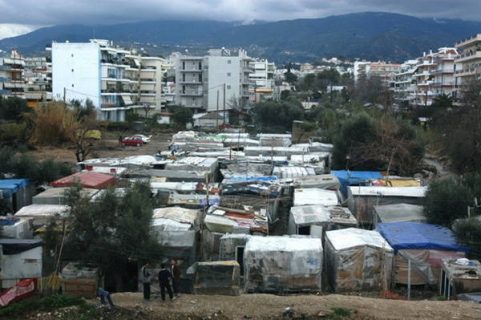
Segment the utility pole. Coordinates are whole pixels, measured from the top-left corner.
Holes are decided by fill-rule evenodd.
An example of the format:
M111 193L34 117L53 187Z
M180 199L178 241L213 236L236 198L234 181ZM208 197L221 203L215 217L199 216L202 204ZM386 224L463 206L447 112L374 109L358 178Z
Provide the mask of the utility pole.
M63 101L65 105L66 103L66 87L64 87L63 90Z
M216 117L216 128L218 131L219 127L219 123L218 125L219 119L219 113L218 115L219 111L219 90L217 90L217 96L216 94L217 100L217 105L216 103L217 108Z
M224 82L223 87L223 123L224 127L226 123L226 95L225 97L226 91L226 85Z

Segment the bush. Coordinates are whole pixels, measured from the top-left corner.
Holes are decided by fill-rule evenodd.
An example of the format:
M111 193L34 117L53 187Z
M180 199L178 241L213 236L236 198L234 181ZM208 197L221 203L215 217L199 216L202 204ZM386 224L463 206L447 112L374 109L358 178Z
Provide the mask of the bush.
M453 178L445 179L433 181L429 186L426 194L424 206L425 213L427 217L428 222L441 225L448 227L451 227L455 219L467 217L467 208L472 202L472 191L465 185L464 185L462 180Z
M481 221L477 218L472 218L468 219L464 219L456 221L454 225L454 232L459 243L460 243L471 249L470 252L470 256L480 260L481 256Z
M78 305L81 306L87 303L79 297L75 297L64 295L57 295L46 296L42 297L41 296L37 296L20 301L7 306L0 309L0 318L10 319L13 318L24 319L23 315L35 311L49 311L61 308Z

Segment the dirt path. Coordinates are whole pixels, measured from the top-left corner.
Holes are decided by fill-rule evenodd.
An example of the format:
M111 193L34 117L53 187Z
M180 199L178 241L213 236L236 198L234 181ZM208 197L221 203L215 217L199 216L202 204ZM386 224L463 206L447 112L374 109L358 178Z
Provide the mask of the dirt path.
M481 318L481 305L466 302L454 301L404 301L368 298L355 296L332 295L318 296L313 295L283 296L264 294L251 294L234 297L230 296L183 295L172 302L161 302L160 298L156 297L147 303L143 302L141 293L120 293L112 295L115 304L128 309L140 309L152 319L195 319L199 318L240 319L282 319L284 310L289 306L294 312L295 318L301 319L303 314L308 319L322 319L326 315L332 314L333 308L342 308L352 310L352 315L349 319L377 319L381 320L394 319L457 319L468 320Z

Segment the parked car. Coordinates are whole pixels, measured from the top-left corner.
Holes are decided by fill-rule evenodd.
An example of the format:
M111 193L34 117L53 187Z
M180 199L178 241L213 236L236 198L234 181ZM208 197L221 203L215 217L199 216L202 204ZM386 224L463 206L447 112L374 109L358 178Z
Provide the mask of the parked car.
M133 137L139 138L145 143L149 143L151 141L151 137L153 136L149 135L151 136L147 136L142 134L137 134L132 136Z
M139 137L131 136L133 137L126 137L122 140L122 144L125 146L140 146L144 144L143 140Z

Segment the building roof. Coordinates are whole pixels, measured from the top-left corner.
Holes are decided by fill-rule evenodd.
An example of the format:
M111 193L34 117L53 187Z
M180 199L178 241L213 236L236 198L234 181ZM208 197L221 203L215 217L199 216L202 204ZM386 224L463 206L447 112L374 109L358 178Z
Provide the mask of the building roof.
M377 248L381 248L387 251L393 251L392 247L389 244L381 235L379 232L375 231L353 228L346 228L348 229L335 230L326 232L326 239L331 243L335 250L341 250L353 248L357 247L368 246Z
M64 217L68 215L70 207L66 205L58 205L36 204L25 206L15 213L15 217L28 218L44 218L57 216Z
M39 247L43 244L43 241L38 239L0 239L0 246L2 247L3 253L7 255L20 253L34 248Z
M371 196L394 197L401 197L422 198L424 197L427 189L427 187L386 187L364 186L356 186L354 187L349 187L350 191L353 196Z
M402 203L398 204L392 204L386 205L374 206L374 209L381 222L385 223L392 222L412 221L415 222L425 222L426 218L424 214L424 206Z
M22 188L26 187L29 183L30 182L26 179L0 179L0 190L1 190L9 195L18 191Z
M293 206L313 205L317 205L332 206L338 205L339 200L335 191L326 190L318 188L307 188L303 189L299 188L300 189L295 189L294 193L294 197Z
M314 224L328 222L336 223L341 224L346 224L354 227L357 223L357 221L348 208L344 208L339 206L332 207L328 207L321 205L311 205L309 206L305 206L291 207L291 214L294 220L295 224L299 225Z
M264 237L258 236L251 236L248 241L245 248L245 251L253 251L274 252L278 251L287 252L310 251L317 251L322 252L323 249L321 239L317 238L306 238L283 236L268 236Z
M460 251L465 251L467 249L457 243L453 233L450 229L436 225L413 222L397 222L395 223L382 223L377 226L377 229L380 233L389 243L395 250L408 249L430 249L437 250Z
M115 185L116 181L115 177L105 174L94 172L79 172L69 176L58 179L50 184L54 187L69 187L74 185L78 183L83 187L88 188L100 189L104 189L109 187Z

